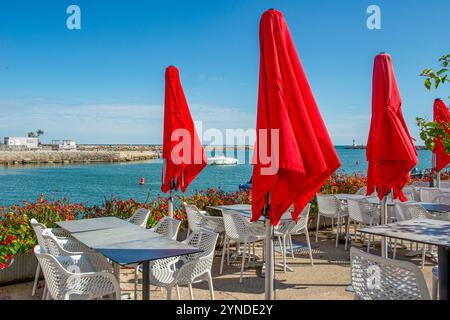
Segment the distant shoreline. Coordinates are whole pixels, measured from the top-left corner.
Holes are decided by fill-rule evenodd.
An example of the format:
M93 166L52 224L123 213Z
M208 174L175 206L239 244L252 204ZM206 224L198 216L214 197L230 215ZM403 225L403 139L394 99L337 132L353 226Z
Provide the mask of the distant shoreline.
M53 146L43 144L37 149L30 150L0 149L0 165L7 166L16 165L43 164L100 163L132 162L150 160L161 158L162 154L162 145L141 145L119 144L81 144L77 146L77 150L53 150ZM242 151L250 151L254 149L253 145L243 145L239 146L204 146L206 152L235 150ZM335 147L350 149L366 149L362 146L350 146L340 145ZM419 150L425 150L424 146L415 146Z

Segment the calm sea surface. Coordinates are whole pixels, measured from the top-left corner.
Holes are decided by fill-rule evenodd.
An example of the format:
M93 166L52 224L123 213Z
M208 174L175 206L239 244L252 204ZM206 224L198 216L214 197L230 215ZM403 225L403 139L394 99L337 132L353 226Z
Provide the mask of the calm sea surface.
M74 165L46 165L19 167L0 167L0 205L10 205L24 201L35 201L42 192L48 199L65 197L74 202L80 202L90 204L101 204L105 198L109 198L114 195L124 199L133 198L143 202L149 194L152 198L160 192L160 187L162 160L134 163ZM252 169L250 164L251 152L237 151L238 152L228 151L227 156L237 157L242 164L234 166L207 166L189 187L189 192L210 187L220 187L227 191L234 191L238 189L238 185L245 182L250 178ZM350 150L343 147L336 147L342 163L340 171L348 173L366 171L365 150ZM417 167L422 169L431 167L431 152L422 149L419 153L419 163ZM141 177L145 177L146 185L140 186L138 182Z

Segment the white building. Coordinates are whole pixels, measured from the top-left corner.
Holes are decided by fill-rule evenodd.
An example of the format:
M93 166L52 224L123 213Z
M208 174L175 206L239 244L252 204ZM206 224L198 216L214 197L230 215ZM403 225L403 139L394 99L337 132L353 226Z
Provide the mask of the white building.
M10 147L25 148L34 149L38 148L39 144L39 142L38 138L22 137L4 137L4 143L5 145Z
M53 140L52 143L53 145L57 146L59 150L76 150L77 146L75 141L73 140Z

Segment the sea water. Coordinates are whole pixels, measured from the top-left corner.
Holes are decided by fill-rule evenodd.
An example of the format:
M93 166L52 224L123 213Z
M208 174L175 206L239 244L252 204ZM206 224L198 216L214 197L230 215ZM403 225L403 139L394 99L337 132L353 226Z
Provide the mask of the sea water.
M155 197L160 191L162 160L153 160L144 162L126 163L100 164L41 165L0 167L0 205L6 205L21 204L24 200L29 202L36 201L41 193L48 199L59 199L66 197L69 201L90 204L102 204L105 199L110 199L113 195L123 199L134 198L138 201L144 201L149 197ZM212 187L222 189L226 191L237 191L239 184L249 181L252 171L251 161L252 157L252 151L226 151L226 156L239 158L240 164L231 166L207 166L191 184L188 192L193 192ZM365 173L367 169L367 163L365 159L365 150L359 149L347 149L343 147L336 147L342 164L340 172L349 173L358 172ZM431 168L431 152L420 149L418 169L427 169ZM145 178L145 185L140 185L139 181L141 177ZM216 152L216 157L223 152Z

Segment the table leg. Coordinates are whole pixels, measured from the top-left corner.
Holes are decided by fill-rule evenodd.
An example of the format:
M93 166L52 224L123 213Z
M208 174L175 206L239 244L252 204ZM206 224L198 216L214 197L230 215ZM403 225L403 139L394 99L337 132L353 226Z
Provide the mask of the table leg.
M150 269L150 265L149 261L145 261L147 262L143 262L142 266L143 270L143 300L149 300L150 298Z
M450 264L449 266L450 254L450 248L446 247L438 247L438 254L439 276L439 300L449 300L449 287L450 283L449 272Z

